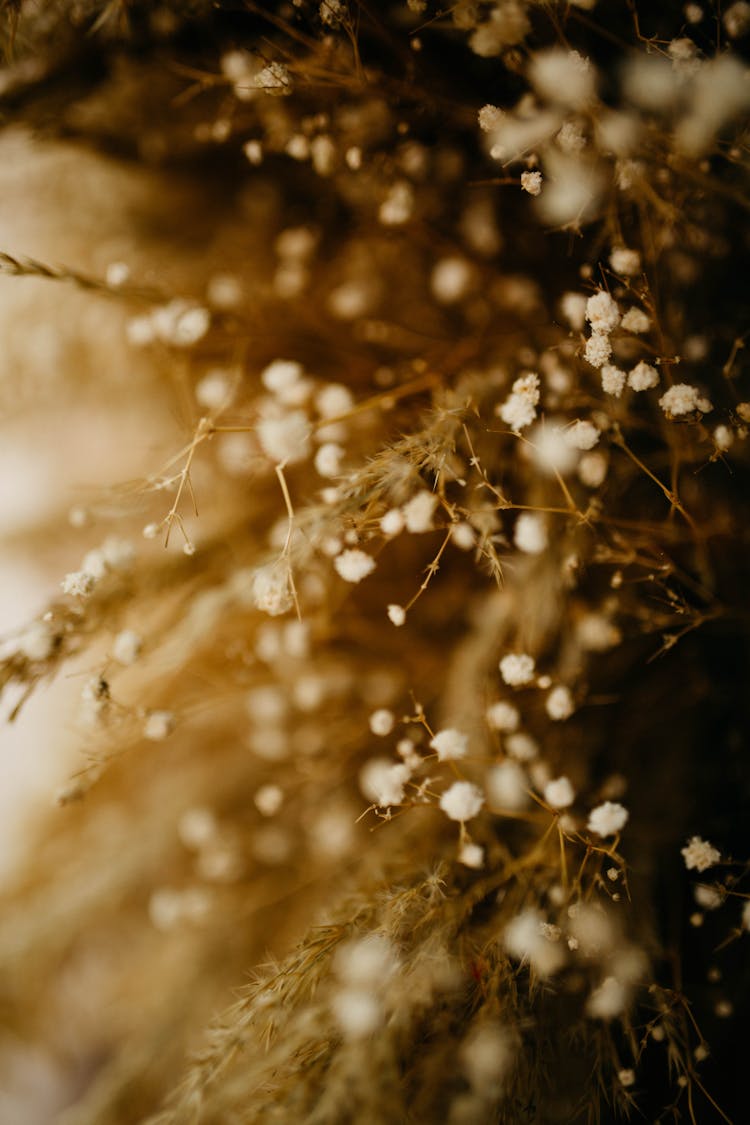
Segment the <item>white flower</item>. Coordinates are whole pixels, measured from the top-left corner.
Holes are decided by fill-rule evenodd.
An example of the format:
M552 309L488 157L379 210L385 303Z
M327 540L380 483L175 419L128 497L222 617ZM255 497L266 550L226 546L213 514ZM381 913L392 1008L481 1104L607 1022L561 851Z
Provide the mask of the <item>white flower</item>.
M561 967L566 958L555 930L548 925L543 914L532 906L525 909L507 925L503 935L503 942L510 956L519 961L529 961L536 972L542 976L549 976Z
M350 583L358 583L372 572L376 565L371 556L358 549L350 549L343 552L334 559L334 566L341 578Z
M435 751L439 761L455 760L465 758L468 745L468 735L452 728L447 728L437 732L428 745Z
M515 380L512 386L512 392L505 402L497 408L497 412L504 422L517 432L533 423L536 417L536 407L540 400L539 377L534 373L529 373Z
M500 660L499 665L500 674L504 682L510 686L521 686L529 683L533 680L535 669L535 660L527 654L508 654Z
M541 193L542 187L542 173L539 171L526 171L521 174L521 186L524 191L533 196L537 196Z
M587 362L592 366L596 368L602 367L612 355L612 347L608 335L595 331L587 340L584 352L584 356Z
M609 334L616 328L620 321L620 313L616 302L606 290L599 290L586 301L586 318L591 325L594 332Z
M459 847L458 857L458 861L464 865L473 869L481 869L484 864L484 848L471 842L466 841Z
M514 542L518 549L529 554L540 554L545 550L548 544L547 530L543 518L533 513L523 512L518 517L514 530Z
M370 730L376 735L382 737L387 736L393 730L395 719L394 713L385 708L381 708L372 713L369 719Z
M379 220L383 225L390 226L402 225L410 220L414 206L414 192L408 181L398 181L392 185L385 200L381 203L378 214Z
M568 323L571 328L577 331L581 331L584 327L586 317L587 299L583 294L570 291L564 294L560 302L560 310L562 315Z
M124 665L131 665L135 663L141 651L142 643L140 636L135 632L131 630L124 630L116 636L113 647L113 657L120 663Z
M422 533L431 530L433 526L432 520L435 509L438 503L438 497L433 493L427 490L421 490L404 505L402 510L406 528L411 533Z
M520 716L517 708L506 701L501 700L492 704L487 708L486 715L487 722L491 729L499 731L512 732L518 728Z
M558 685L551 690L548 695L545 702L545 708L550 718L556 721L563 721L570 717L574 711L574 702L570 691L565 685Z
M481 790L474 784L464 781L456 781L441 795L439 803L440 807L450 819L462 822L470 820L478 814L484 803L484 796Z
M256 807L263 817L273 817L280 809L284 800L284 794L282 789L277 785L269 784L260 787L256 792L253 799Z
M256 608L272 616L278 616L288 611L294 604L291 586L289 569L285 563L276 562L258 569L253 576L252 587L252 596Z
M517 761L507 760L489 769L486 778L486 786L488 799L492 808L500 810L516 810L525 807L528 803L528 777Z
M340 473L341 461L345 453L344 448L335 443L329 442L320 446L316 453L314 460L314 465L317 471L322 477L330 479L335 477Z
M710 402L701 395L699 390L694 386L683 382L672 386L660 397L659 404L666 415L670 418L691 414L697 410L708 412L711 408Z
M721 853L708 842L697 836L692 836L681 852L687 869L701 872L721 862Z
M596 73L589 60L576 51L557 46L537 52L532 55L528 75L535 92L542 98L552 103L575 108L581 107L592 100L596 92Z
M583 484L591 488L597 488L602 484L607 475L608 463L606 455L598 451L583 454L578 465L578 476Z
M544 799L551 807L559 809L566 808L572 804L575 798L575 792L568 778L564 776L548 781L544 788Z
M624 389L627 377L625 372L615 366L608 364L604 364L601 369L601 384L604 392L618 398Z
M397 507L386 512L380 519L380 528L384 535L388 537L392 537L399 534L404 528L405 524L405 519L402 511Z
M612 1019L622 1013L627 1003L627 992L625 986L614 977L610 976L604 979L601 985L591 993L586 1006L587 1012L591 1017L606 1020Z
M387 615L392 624L397 627L403 626L406 620L406 611L402 606L394 603L387 606Z
M599 440L600 432L591 422L578 419L572 425L565 430L564 434L566 442L573 448L585 451L591 450L596 445Z
M62 581L61 586L63 593L78 597L84 597L91 593L94 587L96 581L93 575L84 571L69 572Z
M499 126L505 116L504 111L494 105L488 104L480 109L478 113L478 121L480 129L485 132L491 132Z
M285 359L275 359L261 372L260 378L263 385L267 390L276 395L282 395L299 382L303 374L303 367L299 362Z
M174 728L175 720L173 713L165 710L158 710L150 713L147 717L143 732L145 738L151 741L161 741L167 738Z
M538 753L538 746L534 739L526 732L514 732L509 734L504 743L505 749L510 756L518 761L529 761L536 757Z
M642 310L636 307L631 307L624 315L620 326L624 329L635 334L640 334L648 331L651 326L651 321L647 314Z
M638 251L629 249L622 247L618 247L613 249L610 255L610 264L614 272L626 277L633 276L639 273L641 269L641 260Z
M257 424L256 431L259 442L263 450L270 459L278 463L293 464L308 458L310 451L310 425L305 411L297 410L278 417L269 417L261 419Z
M615 802L606 801L591 810L587 824L588 830L602 837L612 836L618 833L623 829L629 818L629 811L622 805Z
M445 257L437 262L432 272L430 283L432 294L439 303L447 305L453 304L465 297L470 288L473 277L472 267L466 259L457 256Z
M631 371L628 376L628 384L634 391L639 392L652 388L658 385L659 381L659 375L655 368L641 360Z
M359 775L359 785L365 797L380 807L385 808L403 803L405 786L411 775L410 767L403 763L395 763L383 758L376 758L366 762Z

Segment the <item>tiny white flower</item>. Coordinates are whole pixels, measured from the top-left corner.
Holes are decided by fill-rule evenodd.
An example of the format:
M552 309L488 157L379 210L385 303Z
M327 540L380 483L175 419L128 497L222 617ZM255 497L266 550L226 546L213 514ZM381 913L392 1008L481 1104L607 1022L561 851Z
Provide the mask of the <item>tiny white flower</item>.
M544 788L544 798L547 803L554 808L560 809L569 807L573 802L575 798L575 792L568 778L564 776L548 781Z
M350 583L359 583L375 569L376 563L367 553L359 549L350 549L344 551L334 559L334 566L341 578Z
M522 686L531 682L534 678L535 666L534 659L527 654L508 654L499 661L500 674L504 682L510 686Z
M504 700L500 700L492 704L487 708L486 715L487 722L491 729L499 731L510 732L517 730L520 719L519 713L516 707Z
M468 735L452 728L447 728L436 733L429 744L431 749L435 750L439 761L455 760L465 758L468 746Z
M406 622L406 611L402 606L394 603L387 606L387 614L389 619L394 626L400 627Z
M120 663L124 665L131 665L135 663L141 651L142 643L140 636L132 630L124 630L116 636L113 647L113 657Z
M569 718L573 713L575 708L572 696L570 691L565 685L559 685L551 689L545 701L545 708L549 717L555 721L563 721Z
M652 388L658 385L659 381L659 375L655 368L641 360L628 374L628 386L636 392L641 392Z
M175 718L172 712L164 710L158 710L152 712L148 715L143 729L144 737L151 741L161 741L165 739L172 733L175 723Z
M707 841L697 836L692 836L681 852L687 869L701 872L721 862L721 853Z
M629 818L629 811L622 805L615 802L606 801L591 810L587 824L588 830L602 837L612 836L618 833L623 829Z
M440 797L439 805L449 818L463 823L475 817L481 809L484 803L484 796L481 790L474 784L464 781L456 781Z
M396 718L390 709L381 708L371 714L369 720L369 726L372 733L383 738L392 732Z
M521 174L521 186L524 191L533 196L537 196L541 193L542 187L542 173L539 171L526 171Z
M620 313L616 302L606 290L599 290L586 301L586 318L591 325L594 332L609 334L616 328L620 321Z
M564 431L564 436L567 444L573 448L583 451L591 450L598 442L600 437L600 432L591 422L578 419L571 426Z

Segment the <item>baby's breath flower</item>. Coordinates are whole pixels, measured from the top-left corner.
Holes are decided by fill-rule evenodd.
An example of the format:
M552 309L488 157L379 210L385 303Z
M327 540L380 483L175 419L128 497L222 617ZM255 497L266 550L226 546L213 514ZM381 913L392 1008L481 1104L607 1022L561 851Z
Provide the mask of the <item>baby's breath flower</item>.
M458 858L459 862L468 867L474 869L480 869L484 866L485 858L484 848L466 840L459 848Z
M600 434L598 429L591 422L584 420L576 420L571 426L564 431L566 441L573 448L585 451L591 450L596 445L599 440Z
M535 661L529 654L509 654L500 659L499 666L500 673L504 682L510 686L524 686L534 679Z
M433 528L433 515L438 503L438 497L433 493L427 490L421 490L404 505L402 510L406 529L412 533L425 533Z
M535 758L539 754L539 749L534 739L527 732L512 732L506 738L504 742L505 749L510 756L518 761L528 762Z
M700 392L695 386L683 383L672 385L660 398L658 403L668 418L680 417L697 411L708 412L711 408L711 404Z
M692 836L687 845L680 850L684 860L687 870L697 870L701 872L721 862L721 853L707 841L697 836Z
M259 420L256 427L258 440L263 450L271 460L280 464L294 464L306 459L310 452L310 439L311 427L305 411L295 410L277 417L267 417Z
M282 807L284 800L284 794L282 789L277 785L273 784L269 784L260 787L255 793L253 799L256 807L263 817L273 817Z
M484 803L484 796L481 790L472 783L464 781L456 781L440 797L439 805L449 818L463 823L477 816Z
M478 122L481 130L488 133L494 131L501 123L505 115L503 110L491 104L487 104L480 109L478 113Z
M621 322L621 327L627 331L636 334L641 334L649 331L651 325L651 321L648 315L642 310L636 307L631 307L624 315Z
M324 478L333 478L339 475L341 467L341 461L346 451L338 444L329 442L320 446L316 453L314 460L314 464L317 472Z
M387 614L389 619L394 626L400 627L406 622L406 610L400 605L394 603L387 606Z
M488 706L486 713L486 718L490 728L499 731L512 732L517 729L520 719L519 713L516 707L503 699Z
M534 513L524 512L518 516L514 530L514 542L518 549L525 553L535 555L544 552L548 544L548 539L546 526L542 517Z
M612 346L608 336L602 332L594 331L586 342L584 353L584 357L589 364L596 368L602 367L610 357L612 353Z
M534 373L530 373L516 379L512 387L512 392L505 402L501 404L497 411L504 422L517 432L533 423L536 417L536 407L540 400L539 377Z
M565 685L558 685L550 691L545 701L545 708L550 718L556 721L563 721L569 718L574 712L574 702L570 691Z
M641 269L641 260L638 251L621 247L615 247L610 254L610 264L614 272L623 276L628 277L633 276L639 273Z
M552 807L558 809L567 808L572 804L575 798L575 792L572 785L567 777L563 776L550 781L544 786L544 800Z
M386 512L380 519L380 528L384 535L388 537L392 537L399 534L405 528L405 518L401 509L395 508Z
M655 368L644 361L640 361L628 374L628 386L636 392L641 392L659 385L659 375Z
M334 566L341 578L350 583L359 583L374 570L376 565L374 559L365 552L357 548L346 550L334 559Z
M606 801L591 810L587 824L588 830L602 837L606 837L617 834L623 829L629 818L629 811L622 805L616 802Z
M124 665L131 665L136 662L141 651L142 645L141 637L137 633L132 630L124 630L116 636L113 647L113 657L120 663Z
M582 294L574 292L567 292L563 296L560 302L560 309L563 316L573 330L578 331L583 330L586 318L587 298Z
M542 173L538 170L534 171L526 171L522 173L520 178L522 190L533 196L537 196L541 193L542 187Z
M613 976L609 976L602 981L601 985L592 992L588 1000L586 1007L587 1012L592 1018L605 1020L609 1020L621 1015L627 1005L627 991L624 985Z
M486 778L486 787L489 804L493 808L500 811L505 810L513 811L524 808L529 802L528 791L529 783L526 774L517 761L507 760L491 768L488 772Z
M85 571L75 571L67 574L60 584L63 593L76 597L85 597L91 593L96 583L96 579L92 574Z
M439 761L455 760L464 758L467 752L469 736L453 728L446 728L436 733L429 743L431 749L435 750Z
M601 385L605 393L616 397L620 396L625 386L627 377L625 372L615 366L608 364L604 364L601 369Z
M171 711L163 710L155 710L148 715L143 729L143 733L145 738L151 741L161 741L165 739L172 733L175 723L175 716Z
M620 313L616 302L606 290L599 290L587 299L585 316L591 325L594 332L609 334L616 328L620 321Z
M373 734L382 737L387 736L393 730L395 719L393 712L384 708L377 710L370 715L369 722L370 729Z

